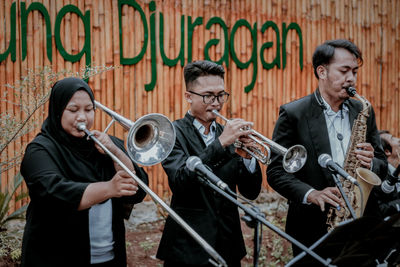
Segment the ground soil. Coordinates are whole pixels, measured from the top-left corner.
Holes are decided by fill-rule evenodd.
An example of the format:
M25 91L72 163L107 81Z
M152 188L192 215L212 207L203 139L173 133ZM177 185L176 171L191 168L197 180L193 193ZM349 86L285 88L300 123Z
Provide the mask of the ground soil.
M156 253L163 229L166 215L155 207L151 201L146 204L134 206L142 207L142 210L135 210L132 214L131 218L137 218L141 215L154 215L149 219L143 218L137 223L131 220L126 221L126 235L127 257L128 266L133 267L153 267L162 266L162 262L155 258ZM259 254L258 266L283 266L292 258L291 253L291 245L285 240L268 228L263 226L261 246ZM12 260L10 255L20 255L20 251L23 229L25 221L14 221L8 225L7 231L0 232L0 267L6 267L20 266L19 260ZM258 201L257 205L266 216L267 221L281 229L284 227L287 207L285 205L286 201L276 195L264 194L257 199ZM249 227L242 220L242 229L244 238L246 245L247 254L242 261L242 267L248 267L253 266L253 245L254 229ZM6 248L9 253L4 253Z
M127 248L128 266L135 267L162 266L162 261L155 258L156 253L163 229L164 225L164 221L159 221L157 222L148 223L137 226L133 229L127 229ZM291 248L290 244L265 227L263 227L261 247L258 266L283 266L291 257ZM254 229L249 227L242 221L242 230L246 245L247 253L246 257L242 261L242 266L245 267L253 266L253 245ZM279 218L274 221L281 221Z

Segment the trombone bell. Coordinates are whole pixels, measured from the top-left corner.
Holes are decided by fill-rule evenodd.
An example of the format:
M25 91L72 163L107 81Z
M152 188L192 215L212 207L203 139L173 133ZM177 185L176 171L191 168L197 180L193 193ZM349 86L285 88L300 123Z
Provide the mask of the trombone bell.
M175 143L176 134L175 129L171 121L165 116L161 114L155 113L148 114L143 116L134 122L126 118L106 107L95 100L95 105L110 116L112 117L112 122L117 122L126 129L129 130L127 140L127 152L133 162L146 166L151 166L159 163L165 159L172 150ZM107 129L111 126L110 124Z
M154 113L141 116L129 130L127 141L127 150L130 157L133 161L142 165L147 166L154 165L164 160L169 155L173 148L175 141L175 130L173 125L167 117L161 114Z

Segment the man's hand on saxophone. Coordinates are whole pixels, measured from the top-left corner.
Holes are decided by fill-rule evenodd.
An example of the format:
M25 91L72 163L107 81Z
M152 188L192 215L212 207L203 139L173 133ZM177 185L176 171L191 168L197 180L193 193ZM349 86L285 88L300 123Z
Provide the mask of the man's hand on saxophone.
M340 209L345 206L345 204L341 196L339 189L336 187L328 187L320 191L319 190L315 190L311 191L307 198L307 202L310 203L317 205L320 207L322 212L325 211L325 203L327 203L337 208L338 209Z
M371 169L372 165L372 161L374 157L374 149L370 143L361 143L356 145L357 149L356 151L355 151L357 159L360 160L362 167L369 169Z

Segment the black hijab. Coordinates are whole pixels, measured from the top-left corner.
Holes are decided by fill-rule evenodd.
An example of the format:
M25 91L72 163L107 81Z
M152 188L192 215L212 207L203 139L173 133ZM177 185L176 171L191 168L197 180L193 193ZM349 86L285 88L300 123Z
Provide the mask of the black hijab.
M56 82L52 88L49 103L49 110L48 117L43 124L41 132L43 134L54 138L60 143L69 147L69 148L78 152L83 152L90 149L92 147L91 142L87 142L84 138L80 138L74 137L65 132L61 124L61 118L65 108L72 97L79 90L85 91L89 95L94 107L94 96L92 91L86 82L78 78L70 77Z
M41 131L37 137L33 142L40 145L46 150L56 163L65 176L69 179L84 182L94 182L112 179L111 178L115 172L111 158L106 155L99 153L95 147L93 141L84 137L80 138L72 136L65 131L61 124L61 118L65 108L72 97L77 91L82 90L88 93L94 106L94 96L92 91L86 82L78 78L70 77L56 82L52 88L49 103L49 111L48 116L42 126Z

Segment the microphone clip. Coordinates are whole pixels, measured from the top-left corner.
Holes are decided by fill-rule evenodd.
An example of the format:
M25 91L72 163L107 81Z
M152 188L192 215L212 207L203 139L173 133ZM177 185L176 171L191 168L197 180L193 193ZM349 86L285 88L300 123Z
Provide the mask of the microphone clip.
M316 100L318 104L322 109L324 112L327 108L326 106L323 102L321 95L320 96L319 88L318 88L314 91L314 95Z
M387 176L387 178L381 185L381 189L384 193L389 194L393 192L395 188L395 184L399 182L400 182L400 178L393 175L389 173Z

